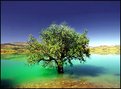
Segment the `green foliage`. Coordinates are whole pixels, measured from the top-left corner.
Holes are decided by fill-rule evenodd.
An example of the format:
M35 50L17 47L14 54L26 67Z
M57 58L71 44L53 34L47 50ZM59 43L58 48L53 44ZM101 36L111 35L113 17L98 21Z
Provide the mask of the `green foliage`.
M79 59L81 61L85 61L84 56L89 57L90 53L89 52L88 43L89 45L89 40L86 35L87 35L87 31L83 31L85 32L82 34L78 33L72 28L67 25L68 24L63 23L59 25L56 24L52 24L48 27L44 29L43 30L40 34L40 38L41 40L40 42L35 38L31 35L29 37L27 49L29 50L29 52L28 57L29 55L28 61L30 64L34 64L39 62L42 61L46 63L46 64L50 64L54 61L57 66L63 66L64 63L67 62L71 64L72 66L72 64L71 60L75 59Z

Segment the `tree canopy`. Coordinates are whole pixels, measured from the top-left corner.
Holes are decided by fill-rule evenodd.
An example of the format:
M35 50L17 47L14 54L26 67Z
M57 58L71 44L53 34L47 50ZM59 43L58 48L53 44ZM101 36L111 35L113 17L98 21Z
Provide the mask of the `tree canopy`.
M72 61L73 59L77 59L81 61L79 62L85 62L85 58L83 57L89 57L90 55L89 46L88 48L89 42L89 40L86 35L87 35L87 31L84 31L82 34L78 33L72 28L67 25L68 24L52 24L48 27L44 29L43 30L40 34L40 37L41 41L40 42L35 38L31 35L29 37L28 44L27 48L29 52L28 57L29 55L28 62L28 63L32 64L39 63L41 60L46 65L55 63L58 71L58 73L63 73L63 65L66 63L68 63L72 65Z

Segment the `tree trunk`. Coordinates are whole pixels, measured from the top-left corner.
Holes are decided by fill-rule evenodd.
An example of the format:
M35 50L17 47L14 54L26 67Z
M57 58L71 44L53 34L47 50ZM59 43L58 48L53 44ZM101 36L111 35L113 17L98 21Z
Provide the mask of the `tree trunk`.
M64 73L63 66L64 65L58 65L58 73L60 74Z

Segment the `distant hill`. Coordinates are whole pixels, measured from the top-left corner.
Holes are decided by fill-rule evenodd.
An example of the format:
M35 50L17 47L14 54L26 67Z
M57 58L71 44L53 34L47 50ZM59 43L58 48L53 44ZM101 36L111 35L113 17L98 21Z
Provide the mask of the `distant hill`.
M11 44L18 45L22 45L26 46L28 44L25 42L14 42Z
M27 45L27 43L25 42L13 42L11 43L4 43L0 45Z
M5 43L1 44L1 49L8 48L21 47L19 48L23 47L22 48L28 45L27 44L26 42L14 42L12 43Z
M27 50L25 48L28 44L25 42L15 42L11 43L7 43L1 44L1 54L12 53L23 53ZM109 46L105 45L100 45L102 46L90 47L90 50L91 54L120 54L120 45Z
M91 53L98 54L120 54L120 45L115 45L109 46L105 45L101 45L101 46L94 47L90 47L90 49Z
M1 54L6 54L19 53L25 53L26 52L26 48L27 44L26 42L14 42L12 43L7 43L1 44Z

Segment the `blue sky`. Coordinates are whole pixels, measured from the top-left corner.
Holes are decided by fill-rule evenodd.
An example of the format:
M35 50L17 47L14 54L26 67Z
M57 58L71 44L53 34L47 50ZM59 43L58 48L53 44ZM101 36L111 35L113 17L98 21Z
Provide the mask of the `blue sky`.
M33 34L37 39L39 37L39 33L43 27L44 28L45 28L53 22L55 22L59 24L64 21L66 21L73 29L74 27L77 32L82 33L85 28L88 29L88 37L90 40L90 46L105 45L115 45L120 44L120 1L69 1L42 1L3 1L1 5L1 43L16 42L23 42L27 41L28 37L29 34Z

